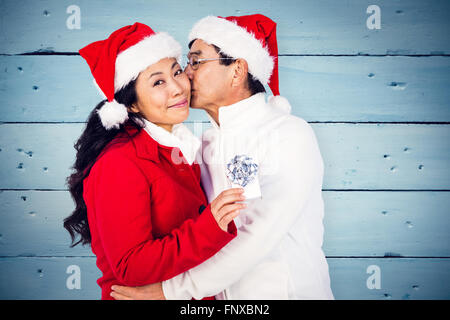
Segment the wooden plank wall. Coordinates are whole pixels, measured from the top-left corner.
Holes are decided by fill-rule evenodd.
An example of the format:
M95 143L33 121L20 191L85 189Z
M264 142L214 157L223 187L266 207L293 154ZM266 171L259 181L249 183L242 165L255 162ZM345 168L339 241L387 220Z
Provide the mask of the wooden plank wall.
M81 132L88 113L100 99L92 83L88 67L76 51L92 41L102 39L117 28L138 21L148 24L157 30L167 31L184 45L193 22L209 14L223 16L262 13L278 22L278 29L281 93L291 101L294 113L311 123L317 135L325 164L324 195L326 212L324 248L329 264L333 291L337 299L450 299L450 199L449 144L450 105L450 57L449 23L450 1L395 0L297 1L254 0L206 1L120 1L54 0L32 1L2 0L0 8L0 299L98 299L101 294L95 280L101 275L95 264L95 258L88 247L69 248L69 237L61 222L74 208L65 183L74 159L73 144ZM365 22L371 14L366 12L369 5L378 5L381 10L381 29L368 29ZM203 112L193 111L186 123L198 132L209 125ZM81 273L81 287L70 286L71 266L78 266ZM80 29L69 28L73 10L72 4L80 9ZM373 286L375 277L380 286Z

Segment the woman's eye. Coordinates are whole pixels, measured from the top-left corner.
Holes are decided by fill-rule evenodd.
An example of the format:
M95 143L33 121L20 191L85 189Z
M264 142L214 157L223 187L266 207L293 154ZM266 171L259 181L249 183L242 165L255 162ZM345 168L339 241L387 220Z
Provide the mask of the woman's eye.
M175 76L179 75L183 73L182 69L178 69L180 70L176 71Z
M155 82L154 85L155 86L157 86L163 83L163 80L159 80Z

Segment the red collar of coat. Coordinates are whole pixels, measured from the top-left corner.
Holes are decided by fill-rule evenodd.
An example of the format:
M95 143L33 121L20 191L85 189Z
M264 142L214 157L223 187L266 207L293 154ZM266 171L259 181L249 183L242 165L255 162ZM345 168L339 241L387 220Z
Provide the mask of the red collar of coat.
M158 163L160 162L158 148L158 143L152 138L147 133L144 129L139 130L132 126L126 126L125 128L126 134L130 137L136 151L136 155L141 158L147 159Z

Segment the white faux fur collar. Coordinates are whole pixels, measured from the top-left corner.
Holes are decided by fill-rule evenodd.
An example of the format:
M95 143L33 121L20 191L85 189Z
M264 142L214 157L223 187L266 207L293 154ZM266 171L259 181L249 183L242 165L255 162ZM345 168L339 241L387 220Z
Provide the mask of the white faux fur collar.
M144 129L152 138L160 144L169 147L176 147L180 149L184 157L190 166L194 162L199 151L201 146L201 140L197 137L182 123L174 125L171 132L168 131L144 119L145 125ZM177 163L177 159L173 159L173 163Z

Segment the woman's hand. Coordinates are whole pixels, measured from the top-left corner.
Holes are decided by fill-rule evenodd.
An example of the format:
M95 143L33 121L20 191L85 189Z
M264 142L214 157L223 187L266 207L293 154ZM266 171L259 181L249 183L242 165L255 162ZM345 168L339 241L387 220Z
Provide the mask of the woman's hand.
M228 228L228 224L236 217L240 214L240 210L247 206L243 203L237 203L237 201L242 201L246 198L243 196L244 190L243 188L233 188L224 191L219 194L211 203L211 211L217 223L222 230L226 232Z

